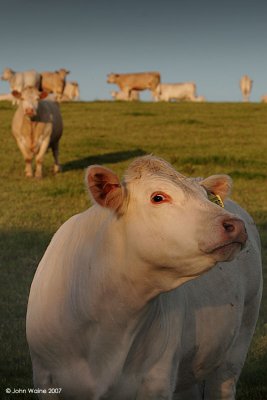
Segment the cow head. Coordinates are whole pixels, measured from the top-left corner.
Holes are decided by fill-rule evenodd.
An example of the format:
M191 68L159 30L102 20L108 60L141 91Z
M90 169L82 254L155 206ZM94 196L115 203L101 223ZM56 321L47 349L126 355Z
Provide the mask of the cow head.
M116 83L116 81L119 76L119 74L111 73L107 75L107 83Z
M144 156L132 163L127 171L123 183L112 171L100 166L93 166L88 168L86 178L87 185L94 202L101 206L110 210L116 218L122 221L125 230L124 235L127 241L126 246L130 255L151 265L151 269L171 274L174 287L201 274L213 266L219 261L230 261L245 244L247 237L243 221L223 208L209 200L209 194L219 195L222 201L229 195L231 186L231 179L224 175L216 175L200 181L189 179L175 171L169 164L162 160L151 156Z
M71 71L64 69L66 68L62 68L57 71L54 71L59 74L59 75L62 79L66 79L65 78L70 72Z
M10 78L15 74L15 70L14 72L11 68L5 68L3 71L1 78L1 80L10 80Z
M46 98L48 94L47 92L40 92L37 88L31 87L26 87L26 88L21 91L23 92L19 92L15 90L13 92L12 90L12 95L21 102L24 114L26 116L30 118L36 116L38 107L38 104L40 100Z

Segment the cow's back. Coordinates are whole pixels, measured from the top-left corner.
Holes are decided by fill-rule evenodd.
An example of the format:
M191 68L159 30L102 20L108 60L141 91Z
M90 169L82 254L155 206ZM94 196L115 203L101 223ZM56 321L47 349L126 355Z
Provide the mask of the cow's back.
M127 87L132 90L142 90L146 89L155 90L160 81L160 74L157 72L147 72L145 73L138 73L120 74L117 79L118 84L122 90L126 87Z

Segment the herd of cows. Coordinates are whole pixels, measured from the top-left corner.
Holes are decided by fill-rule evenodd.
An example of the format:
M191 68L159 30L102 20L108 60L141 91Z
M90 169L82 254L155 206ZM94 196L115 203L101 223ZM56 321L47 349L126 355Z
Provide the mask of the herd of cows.
M12 132L25 161L25 173L28 178L33 176L32 164L34 157L36 166L34 175L38 178L42 178L42 169L43 159L47 149L51 147L54 158L54 174L60 170L59 159L59 141L62 135L63 123L58 103L62 101L71 101L79 98L79 86L77 82L67 82L66 77L70 72L64 68L51 72L38 72L34 70L20 72L16 72L10 68L5 68L1 78L9 82L10 86L10 93L2 96L1 100L10 100L18 105L12 123ZM191 101L196 102L205 100L204 96L197 96L195 82L173 83L161 83L161 77L159 72L145 72L141 73L110 73L107 77L107 83L117 85L121 91L112 93L113 99L128 101L139 100L139 91L150 90L155 101ZM240 86L244 101L249 101L253 81L245 74L240 81Z
M170 84L166 83L161 83L161 77L159 72L146 72L144 73L128 73L122 74L112 73L107 76L107 83L116 84L120 90L119 92L112 91L112 97L117 100L123 100L128 101L139 100L139 92L145 90L150 90L153 98L156 101L170 101L174 100L179 101L205 101L204 96L197 96L196 91L196 85L194 82L174 83Z
M66 77L70 72L64 68L59 69L58 71L50 72L48 71L40 73L34 70L19 72L14 71L10 68L5 68L2 74L1 79L9 82L10 89L10 93L6 94L0 94L0 100L9 100L16 104L16 100L12 94L13 91L21 92L26 87L34 87L41 91L44 91L50 94L50 100L61 101L65 101L78 100L80 96L78 83L75 81L66 81Z
M243 367L258 317L262 288L260 239L252 218L238 205L228 198L231 191L231 178L225 175L213 175L205 179L184 177L164 160L153 156L142 156L131 163L122 180L111 170L99 165L90 166L86 172L86 183L93 205L86 211L72 217L56 232L39 265L31 286L27 312L26 330L32 363L34 384L40 400L198 400L203 399L234 400L237 382ZM59 104L64 98L67 71L63 69L55 72L38 74L34 70L29 76L6 69L2 76L10 82L12 98L19 102L12 121L12 131L25 161L25 176L33 176L32 162L34 157L36 162L35 176L41 179L43 156L50 146L55 160L54 173L59 171L58 149L63 127ZM118 85L123 100L131 100L143 90L150 90L155 99L165 101L185 99L192 101L204 101L196 96L195 83L161 84L159 72L133 74L109 74L106 82ZM244 100L248 102L252 81L246 78L240 82Z
M159 72L143 72L141 73L110 73L107 77L107 83L115 84L119 87L119 91L112 91L111 95L114 100L129 101L136 101L140 100L140 92L147 89L151 91L152 97L155 101L186 101L201 102L206 101L206 97L197 95L196 82L165 83L161 83L161 76ZM10 82L10 93L6 94L0 94L0 100L8 100L16 104L16 100L12 94L13 90L21 92L24 87L29 86L45 91L49 94L49 99L60 102L65 101L80 100L79 84L75 81L66 81L66 76L70 73L64 67L57 71L49 72L48 71L39 73L34 70L20 72L16 72L10 68L5 68L0 79ZM243 101L248 101L252 90L253 81L248 75L244 75L240 80L239 84L242 95ZM263 95L260 100L267 103L267 95Z
M134 101L141 99L139 95L140 91L148 89L152 94L152 98L156 101L184 101L201 102L206 101L205 96L197 96L197 88L195 82L169 83L161 83L160 72L147 72L144 73L116 74L112 73L108 75L107 80L108 83L117 84L120 90L119 92L113 91L111 92L112 96L115 100ZM250 96L252 89L253 82L247 74L241 77L239 84L243 101L245 102L249 101ZM267 102L267 95L263 95L261 98L261 102Z

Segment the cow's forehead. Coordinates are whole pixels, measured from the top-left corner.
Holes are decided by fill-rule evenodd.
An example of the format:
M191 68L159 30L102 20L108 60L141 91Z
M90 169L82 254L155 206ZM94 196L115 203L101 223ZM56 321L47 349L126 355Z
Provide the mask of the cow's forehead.
M31 87L26 87L28 88L23 89L22 93L25 97L29 98L30 97L38 96L39 94L39 92L37 88Z
M152 177L158 177L162 180L163 179L171 182L175 184L183 187L186 191L190 190L190 186L195 186L194 183L189 184L189 179L183 175L179 173L166 161L156 157L152 156L145 156L139 158L132 162L126 171L124 178L125 184L130 183L139 180L143 178L148 179Z

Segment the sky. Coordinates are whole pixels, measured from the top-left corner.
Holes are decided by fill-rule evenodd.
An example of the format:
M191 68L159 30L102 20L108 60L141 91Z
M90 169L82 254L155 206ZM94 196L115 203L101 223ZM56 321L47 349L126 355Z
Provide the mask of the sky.
M111 99L111 90L118 90L115 85L106 83L106 77L109 72L124 73L129 72L160 71L162 83L193 81L197 84L197 93L206 97L207 101L241 101L239 82L242 75L247 74L253 79L251 101L259 101L261 96L267 93L267 0L259 0L113 0L13 0L2 2L0 9L0 73L6 67L21 71L34 68L38 71L51 71L64 67L71 71L68 80L77 80L80 86L81 100L98 100ZM0 80L0 93L6 93L10 90L8 83ZM150 92L142 93L141 99L147 100L151 99Z

